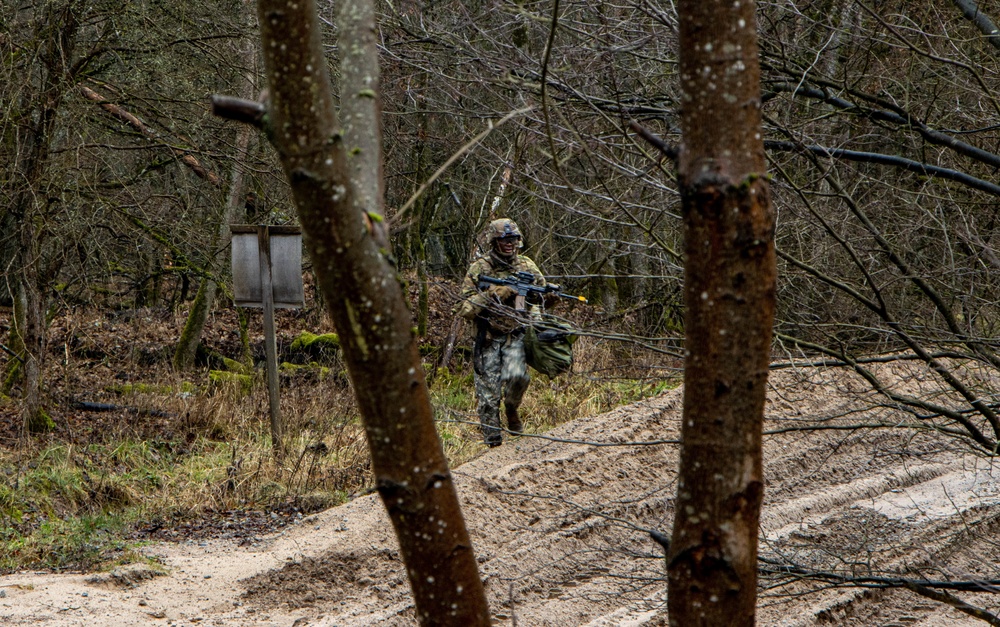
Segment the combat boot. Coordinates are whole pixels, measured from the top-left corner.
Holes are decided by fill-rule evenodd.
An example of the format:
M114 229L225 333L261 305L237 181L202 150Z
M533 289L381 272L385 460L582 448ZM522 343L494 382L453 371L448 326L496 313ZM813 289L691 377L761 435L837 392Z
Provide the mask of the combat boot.
M510 432L519 434L523 431L523 426L518 414L517 407L505 406L505 411L507 423L507 427Z

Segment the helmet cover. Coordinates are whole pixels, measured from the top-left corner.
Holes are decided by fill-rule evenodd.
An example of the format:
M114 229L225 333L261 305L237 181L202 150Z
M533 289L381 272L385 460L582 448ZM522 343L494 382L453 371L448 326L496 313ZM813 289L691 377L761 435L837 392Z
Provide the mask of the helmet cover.
M514 221L507 218L502 218L491 221L487 230L487 243L492 245L497 240L502 238L513 237L518 238L518 248L523 248L523 237L517 225Z

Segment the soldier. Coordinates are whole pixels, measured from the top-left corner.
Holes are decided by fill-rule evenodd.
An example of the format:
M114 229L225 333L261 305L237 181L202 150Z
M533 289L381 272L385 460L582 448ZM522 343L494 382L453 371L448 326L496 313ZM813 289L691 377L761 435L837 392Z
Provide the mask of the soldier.
M464 278L458 315L473 321L475 326L474 359L474 376L479 415L485 442L490 448L502 444L502 431L500 427L499 406L503 399L508 431L519 434L523 427L517 410L530 381L525 359L524 344L526 312L516 312L513 307L516 292L511 286L493 285L481 292L478 286L480 274L496 278L506 278L522 270L535 275L535 285L545 286L545 278L531 259L516 252L523 247L522 236L515 222L502 217L491 222L487 231L488 255L473 262Z

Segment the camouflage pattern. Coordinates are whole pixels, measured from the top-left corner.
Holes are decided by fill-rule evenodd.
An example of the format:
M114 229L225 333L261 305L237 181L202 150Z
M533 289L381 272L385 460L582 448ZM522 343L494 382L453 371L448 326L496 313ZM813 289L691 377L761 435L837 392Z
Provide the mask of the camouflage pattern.
M524 351L524 330L520 329L515 332L494 337L487 337L481 342L477 340L474 353L474 375L478 409L482 432L487 445L497 445L502 443L503 434L500 422L500 403L502 399L506 408L518 408L530 381Z
M508 264L494 252L487 256L479 258L471 264L463 280L461 292L462 300L456 311L461 317L471 320L475 319L492 304L489 294L478 289L478 279L480 275L490 276L496 278L506 278L520 271L528 271L536 276L535 284L541 286L546 284L544 277L535 263L525 255L515 255L513 260Z
M511 307L514 299L508 295L510 302L500 303L497 294L504 294L503 290L479 291L478 286L479 275L484 275L496 278L506 278L521 270L534 274L536 285L545 285L545 279L538 267L529 257L516 254L507 259L499 254L494 246L490 254L473 262L467 272L462 285L462 300L458 307L457 314L472 321L476 326L474 349L474 376L479 418L485 442L492 447L503 442L500 418L500 404L502 400L507 410L518 408L530 381L524 351L525 315L515 313ZM499 222L502 231L505 222L518 227L510 220L499 220L491 223L491 228Z
M487 229L487 244L491 244L496 240L505 237L517 237L522 239L518 243L518 249L523 248L523 237L516 223L512 220L505 218L501 218L495 220L490 223Z

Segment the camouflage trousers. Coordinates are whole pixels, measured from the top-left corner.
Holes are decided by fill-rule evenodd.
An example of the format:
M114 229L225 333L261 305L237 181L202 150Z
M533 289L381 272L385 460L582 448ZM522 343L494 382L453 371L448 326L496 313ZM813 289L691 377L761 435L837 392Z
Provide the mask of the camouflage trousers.
M482 334L477 339L474 349L474 377L480 422L485 442L494 445L502 442L502 431L500 427L500 405L501 399L508 410L519 406L530 381L524 351L524 329L518 329L511 333L490 337Z

